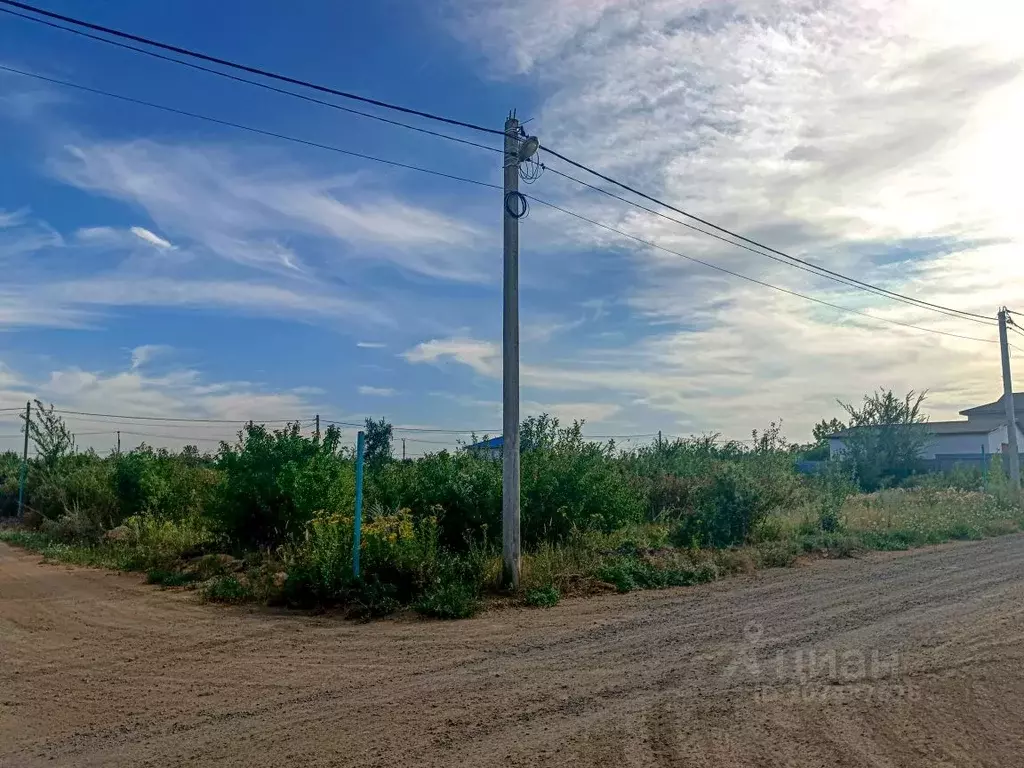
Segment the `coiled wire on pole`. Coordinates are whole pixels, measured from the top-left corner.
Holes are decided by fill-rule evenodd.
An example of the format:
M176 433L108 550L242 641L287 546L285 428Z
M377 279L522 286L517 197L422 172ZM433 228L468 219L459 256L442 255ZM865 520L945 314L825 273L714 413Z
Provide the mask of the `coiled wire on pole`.
M511 191L505 194L505 210L511 217L518 220L527 217L530 209L528 200L525 195L517 191Z

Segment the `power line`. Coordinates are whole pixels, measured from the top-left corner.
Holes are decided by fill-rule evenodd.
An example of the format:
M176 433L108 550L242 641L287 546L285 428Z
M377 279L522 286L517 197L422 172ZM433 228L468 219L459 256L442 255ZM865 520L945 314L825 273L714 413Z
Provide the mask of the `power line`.
M127 44L30 16L5 8L0 8L0 12L103 43L210 74L323 106L436 137L502 154L503 149L482 144L370 113L354 109L303 94L273 86L269 84L237 76L232 74L161 54L150 50Z
M379 163L497 190L503 189L498 185L373 156L337 147L294 137L200 114L78 84L16 69L0 64L0 70L83 91L167 112L249 132L255 134L277 139Z
M645 193L574 160L545 146L541 145L543 149L553 156L575 167L647 200L714 229L788 260L850 282L863 288L882 293L892 298L944 313L954 313L967 319L991 323L993 318L917 299L846 276L771 247L706 220ZM598 187L591 187L597 191L606 192Z
M61 414L64 419L73 424L83 423L108 425L115 429L120 426L130 427L163 425L168 428L179 429L193 428L196 422L177 423L162 421L155 423L150 423L146 421L130 420L135 417L119 417L106 418L72 415L55 409L55 413ZM241 420L234 422L223 422L227 425L234 425L240 428L249 420ZM218 422L212 422L210 427L221 424ZM254 423L266 423L262 422L254 420Z
M170 422L199 423L242 424L252 421L260 424L274 423L300 423L308 420L299 418L291 419L269 419L259 420L242 418L238 419L219 419L148 416L86 412L54 408L54 412L59 414L129 420L134 421L147 421Z
M759 285L845 312L856 314L877 321L884 322L916 330L985 343L998 343L996 340L967 336L934 329L921 327L900 321L881 317L858 310L836 304L766 282L682 253L592 219L531 195L524 195L535 202L640 243L675 255L710 268Z
M338 153L496 190L502 189L499 185L354 152L336 147L248 126L117 94L0 65L0 70L112 98L265 136ZM532 195L523 195L538 203L651 247L665 251L702 265L756 284L845 312L856 314L875 320L913 329L958 338L989 343L998 342L918 326L869 314L858 310L842 306L768 283L665 247L594 220ZM454 434L470 434L472 430L448 432ZM339 425L359 427L363 425L335 422Z
M392 430L396 432L427 433L461 435L469 435L476 434L478 435L489 434L501 435L502 430L467 429L463 430L432 428L404 427L392 425ZM347 422L332 420L328 420L323 422L330 425L361 429L365 427L364 423Z
M134 436L186 441L207 442L228 442L235 438L221 438L190 436L170 435L145 432L138 432L121 430L119 434Z
M767 258L790 267L852 287L864 290L920 308L927 309L958 318L992 325L992 319L982 320L972 317L966 317L958 310L950 310L892 292L845 276L814 264L788 256L784 258L763 251L741 242L736 242L724 236L673 217L587 182L554 168L544 165L545 169L570 181L687 228L733 246Z
M371 98L321 85L260 68L242 64L183 47L177 46L61 14L56 13L14 0L0 0L2 4L77 26L157 48L222 66L279 81L308 88L344 98L460 127L504 137L503 131ZM31 17L22 17L35 21L42 22Z

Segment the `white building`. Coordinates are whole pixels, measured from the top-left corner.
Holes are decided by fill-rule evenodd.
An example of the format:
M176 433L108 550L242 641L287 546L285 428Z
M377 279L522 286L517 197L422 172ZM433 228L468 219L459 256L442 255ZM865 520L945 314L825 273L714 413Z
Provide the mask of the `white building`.
M1000 454L1008 449L1008 436L1006 425L1004 401L1002 397L995 402L963 410L959 413L967 420L928 422L923 426L932 438L922 452L921 459L935 462L937 468L946 469L957 463L984 462L994 454ZM1018 422L1016 426L1019 449L1024 448L1024 433L1019 425L1024 415L1024 393L1014 393L1014 404ZM847 429L829 437L830 453L834 457L845 452L844 438L850 433Z

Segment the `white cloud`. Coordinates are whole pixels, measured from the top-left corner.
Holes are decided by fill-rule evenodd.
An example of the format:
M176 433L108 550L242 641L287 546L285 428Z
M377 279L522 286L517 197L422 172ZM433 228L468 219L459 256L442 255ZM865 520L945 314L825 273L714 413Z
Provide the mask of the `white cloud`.
M140 206L171 238L205 248L229 262L272 271L309 271L321 263L340 259L370 267L383 261L410 272L450 280L480 280L486 277L482 255L471 249L482 234L472 224L375 190L371 184L315 176L274 156L236 153L221 148L136 141L125 143L98 143L67 147L49 163L58 177L70 184ZM158 247L169 248L171 242L139 227L131 231ZM301 258L288 240L311 237ZM338 242L350 247L339 251Z
M8 211L0 210L0 229L19 225L23 223L27 215L27 211L23 209L16 211Z
M146 344L135 347L131 353L131 368L133 371L142 367L152 360L156 356L169 351L170 347L163 345Z
M381 349L386 348L386 344L378 342L371 342L361 341L356 343L357 348L370 349Z
M151 231L145 228L137 226L130 227L130 232L140 239L160 249L170 249L174 246L165 239L160 237Z
M29 218L25 210L11 213L0 212L0 259L8 261L50 249L59 249L65 245L63 237L47 223L40 220Z
M444 339L436 339L421 343L401 355L410 363L436 363L450 359L468 366L478 373L487 376L497 376L500 372L500 351L497 345L491 342L462 337Z
M120 430L122 448L130 448L141 443L178 449L187 444L197 444L203 450L215 450L220 440L233 441L238 431L248 420L274 422L271 426L280 426L283 419L308 420L321 408L303 389L270 390L256 383L241 381L208 381L196 370L178 369L159 375L149 375L137 363L138 349L133 352L131 369L119 371L92 371L74 367L57 368L39 376L24 375L0 363L0 407L20 407L29 399L37 398L61 411L117 414L120 418L100 418L66 413L61 415L76 434L78 448L94 447L101 451L113 448ZM16 415L0 414L0 434L16 433ZM222 423L132 419L125 416L226 420ZM17 441L12 438L0 438L0 447L12 447Z
M384 388L364 385L358 387L358 394L366 396L390 397L398 393L394 388Z
M991 0L968 4L952 0L765 2L761 0L531 0L507 5L471 1L461 3L460 36L491 59L497 77L534 77L543 102L531 127L550 146L695 213L797 255L901 292L991 316L999 303L1024 305L1024 268L1016 254L1024 233L1015 179L1024 174L1024 158L1014 137L1024 132L1024 40L1012 30L1024 26L1024 6ZM523 385L573 392L599 392L687 428L742 432L782 415L797 434L836 409L835 398L854 399L879 385L930 390L934 416L947 416L966 405L991 399L998 388L997 348L873 323L744 283L536 207L533 223L562 227L561 249L576 241L585 256L611 248L627 250L627 279L617 286L632 313L628 347L598 351L578 348L572 359L544 362L524 350ZM763 280L892 319L955 333L994 338L994 330L860 294L716 241L546 175L550 194L569 207L646 239Z
M72 308L96 305L110 307L163 306L170 307L212 308L263 316L280 316L311 320L334 317L348 317L372 324L389 324L390 320L376 308L361 301L311 290L306 286L301 290L261 282L237 280L197 280L113 274L55 283L35 289L37 295L44 297L55 306Z

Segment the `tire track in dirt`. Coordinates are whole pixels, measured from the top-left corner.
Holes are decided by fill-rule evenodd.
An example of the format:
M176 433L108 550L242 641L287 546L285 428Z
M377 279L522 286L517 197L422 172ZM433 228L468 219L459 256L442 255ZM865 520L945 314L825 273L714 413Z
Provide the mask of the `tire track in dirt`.
M1024 537L1006 538L771 571L697 587L566 602L552 610L496 610L477 619L447 624L403 618L359 626L336 618L199 605L187 594L158 591L134 576L41 564L36 557L0 545L0 766L111 765L509 765L1010 765L1023 745L1015 703L1024 692ZM830 655L859 654L866 670L847 679L828 674ZM899 659L895 675L868 675L872 651L885 663ZM812 650L818 671L806 669Z

